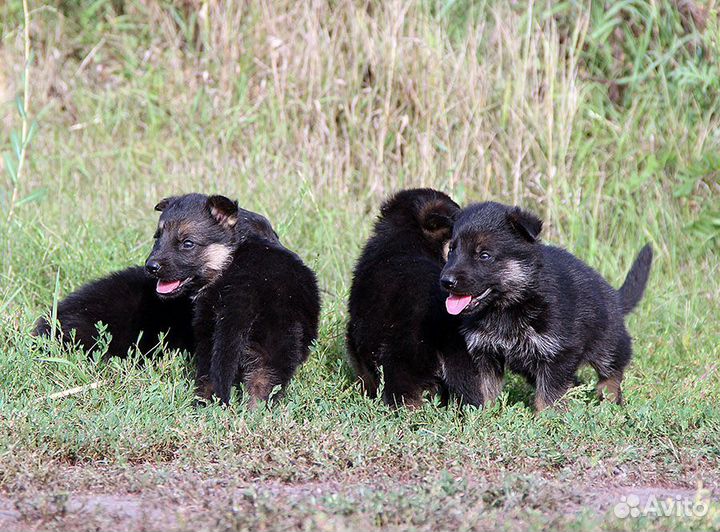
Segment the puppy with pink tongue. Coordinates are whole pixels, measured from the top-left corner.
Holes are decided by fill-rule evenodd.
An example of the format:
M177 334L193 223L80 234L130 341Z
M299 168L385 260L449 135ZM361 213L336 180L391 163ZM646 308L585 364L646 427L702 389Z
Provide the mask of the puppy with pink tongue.
M186 295L193 303L192 329L196 342L195 350L197 395L204 401L216 397L226 404L230 402L233 385L244 385L250 396L250 406L269 399L278 387L284 388L293 376L298 366L308 358L311 343L316 339L320 304L315 275L297 256L282 245L269 222L263 216L239 208L237 202L223 196L186 195L163 199L155 208L161 212L152 251L146 262L146 270L157 279L156 292L160 300L170 300Z
M519 207L490 202L468 205L455 217L446 262L440 276L440 284L447 293L445 304L447 313L462 318L462 330L468 350L481 373L484 403L492 401L500 394L506 368L521 375L536 389L535 404L537 411L555 404L576 383L578 369L584 365L592 367L598 375L597 391L600 397L622 404L621 382L632 357L632 342L623 319L638 303L643 295L652 264L652 248L648 245L642 248L622 285L616 289L596 271L566 250L541 242L542 220L534 214Z
M171 293L178 289L183 282L178 280L172 281L164 281L158 280L156 290L159 294L166 295Z
M467 309L473 309L479 302L490 294L491 289L487 289L482 294L474 297L469 295L455 294L449 294L446 300L446 308L448 313L452 315L458 315Z
M446 300L446 308L448 312L453 315L458 315L471 303L472 297L468 295L461 295L449 294Z

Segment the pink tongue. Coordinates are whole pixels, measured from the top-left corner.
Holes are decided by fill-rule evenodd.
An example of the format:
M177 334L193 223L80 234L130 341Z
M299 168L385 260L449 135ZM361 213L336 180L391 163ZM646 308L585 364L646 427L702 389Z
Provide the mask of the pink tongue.
M472 298L468 295L463 296L450 294L446 300L446 308L449 314L456 315L462 312L470 303Z
M161 294L167 294L172 292L180 286L181 282L180 280L165 282L158 280L157 284L156 291Z

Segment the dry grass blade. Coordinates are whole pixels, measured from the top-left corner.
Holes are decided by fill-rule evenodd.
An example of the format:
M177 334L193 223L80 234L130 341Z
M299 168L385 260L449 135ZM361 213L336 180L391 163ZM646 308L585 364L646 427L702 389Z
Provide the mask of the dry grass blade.
M53 400L62 399L71 396L80 394L90 390L96 389L103 385L105 381L96 381L89 384L77 387L72 388L51 394L44 397L37 398L34 402L38 403L49 400Z

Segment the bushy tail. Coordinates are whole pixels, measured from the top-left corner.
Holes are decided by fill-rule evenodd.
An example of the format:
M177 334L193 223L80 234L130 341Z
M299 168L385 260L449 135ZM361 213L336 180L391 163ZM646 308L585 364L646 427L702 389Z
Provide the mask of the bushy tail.
M630 313L641 299L647 283L652 262L653 252L650 244L646 244L642 249L635 260L623 284L619 290L624 315Z

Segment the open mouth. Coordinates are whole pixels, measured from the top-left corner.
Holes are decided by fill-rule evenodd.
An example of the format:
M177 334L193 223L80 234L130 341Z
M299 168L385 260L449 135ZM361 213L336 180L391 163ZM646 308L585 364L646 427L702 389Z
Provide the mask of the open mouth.
M479 302L485 298L491 293L491 289L487 288L482 294L475 296L450 293L446 300L446 308L448 313L452 315L457 315L464 311L472 309L479 304Z
M156 292L161 295L172 295L178 293L182 288L191 278L187 278L183 280L179 280L165 281L158 279L156 288Z

